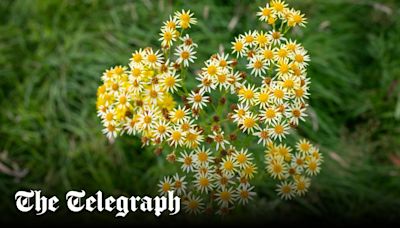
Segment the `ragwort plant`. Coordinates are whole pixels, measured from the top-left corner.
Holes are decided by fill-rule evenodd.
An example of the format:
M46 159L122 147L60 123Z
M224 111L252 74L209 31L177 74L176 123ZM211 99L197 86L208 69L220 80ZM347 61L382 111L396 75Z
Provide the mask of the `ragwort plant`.
M225 215L238 204L246 204L257 194L250 182L259 171L254 161L253 153L260 153L243 147L243 142L254 142L265 147L265 169L271 177L277 181L276 188L277 194L285 200L304 195L310 187L311 177L319 173L322 157L317 148L305 139L298 141L294 148L284 143L286 136L304 120L308 104L310 80L307 76L307 68L310 58L303 46L295 40L288 39L284 36L294 27L305 27L306 19L300 11L288 7L286 3L280 0L273 0L257 13L260 20L268 25L269 30L250 30L234 38L231 54L237 58L231 58L228 53L219 53L211 56L195 76L187 70L195 60L198 46L190 36L189 30L197 21L192 12L183 10L177 12L167 20L161 28L160 36L161 48L156 50L150 47L134 51L127 66L116 66L105 71L101 78L103 84L98 88L97 99L97 110L104 126L103 132L111 141L120 135L140 135L144 146L155 146L158 155L163 151L167 153L166 159L181 166L181 171L172 176L166 176L159 182L159 192L164 194L171 190L181 196L186 211L195 214L207 211L215 211L219 214ZM189 88L187 77L195 77L197 84L195 88Z

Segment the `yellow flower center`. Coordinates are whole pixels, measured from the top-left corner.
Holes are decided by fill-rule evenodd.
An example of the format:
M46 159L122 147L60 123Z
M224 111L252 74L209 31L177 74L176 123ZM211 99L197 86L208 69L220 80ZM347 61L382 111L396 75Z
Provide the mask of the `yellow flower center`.
M164 184L163 182L162 188L163 192L168 192L170 189L170 184L165 182Z
M234 166L233 162L228 160L228 161L225 162L223 166L225 170L230 171L232 171L234 167Z
M175 113L175 117L177 120L181 119L185 116L185 112L184 111L179 109L179 111L178 109Z
M190 55L191 54L187 51L182 51L180 56L181 56L182 59L185 60L189 59Z
M271 50L267 50L269 49L263 51L265 52L263 54L265 59L272 59L273 57L273 51Z
M165 86L169 87L169 88L174 86L176 81L174 77L170 76L169 76L167 77L166 77L164 81L165 85Z
M281 38L281 36L280 32L273 32L272 35L273 39L277 40Z
M268 101L269 99L269 94L264 92L265 93L260 93L259 96L259 101L262 103L264 103Z
M192 200L188 203L188 207L193 210L197 208L198 208L199 204L196 200Z
M202 151L198 153L198 160L201 162L206 162L208 159L208 154L206 152Z
M207 187L209 184L209 179L206 177L201 177L199 180L199 185L203 187Z
M220 196L221 200L226 202L230 200L231 196L231 193L228 191L222 191L220 194Z
M188 156L186 158L185 156L184 163L185 165L190 166L192 163L192 158Z
M243 94L244 98L248 100L253 98L254 96L254 92L252 90L248 89L247 89L243 91Z
M216 74L217 72L217 67L213 65L212 65L208 67L207 70L208 74L212 76Z
M175 131L171 134L171 138L175 141L177 141L181 139L182 135L179 131ZM186 162L186 159L185 160Z
M238 162L238 163L242 164L246 163L247 159L248 158L244 155L246 154L241 154L243 153L239 154L238 154L236 158Z
M294 81L292 79L288 79L284 81L283 85L285 88L289 88L289 89L294 87Z
M193 96L193 98L194 102L199 103L202 101L202 96L199 94L197 94Z
M218 82L221 83L225 83L227 79L227 78L226 74L219 74L217 78L218 78Z
M293 116L298 118L299 116L300 118L301 114L300 110L296 109L292 110L292 112Z
M173 34L171 32L167 31L163 34L163 36L165 41L171 41L173 37Z
M243 199L247 199L249 196L249 192L245 190L242 190L240 193L240 197Z
M276 111L273 109L267 109L265 113L265 116L269 119L271 119L275 117L276 115Z
M247 128L252 128L254 127L256 123L254 119L252 118L245 118L243 122L243 125Z
M304 62L304 58L303 55L299 54L296 54L295 57L295 61L300 63Z
M146 124L150 124L152 120L152 117L148 115L144 117L143 122Z
M257 60L253 63L253 67L256 69L262 69L263 65L263 62L259 60Z
M274 91L274 96L279 99L283 99L284 98L284 94L283 90L277 89Z
M238 52L240 52L243 48L243 43L239 41L235 43L234 46L234 50Z
M166 127L162 125L160 125L159 127L158 125L157 131L162 134L165 133L166 129Z
M182 182L178 180L176 180L175 183L175 188L179 188L178 189L182 187Z
M133 60L137 63L141 62L142 61L142 57L141 54L137 53L133 55Z
M150 63L155 63L157 60L157 56L154 54L149 54L147 58Z
M286 185L282 187L282 192L286 194L290 193L292 190L290 186Z
M276 134L283 134L284 132L284 127L281 125L276 125L274 129Z
M271 12L271 9L269 8L265 8L262 10L262 14L265 18L266 17L270 16Z

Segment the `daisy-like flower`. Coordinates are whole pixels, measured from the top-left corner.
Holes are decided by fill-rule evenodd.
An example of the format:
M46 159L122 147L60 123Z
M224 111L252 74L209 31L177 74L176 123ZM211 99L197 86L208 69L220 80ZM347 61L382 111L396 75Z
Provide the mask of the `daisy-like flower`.
M294 10L293 11L292 10L288 19L288 25L293 27L298 25L302 27L306 27L305 26L307 22L304 13L303 15L300 11Z
M269 17L273 16L274 12L273 13L272 7L271 9L268 3L267 3L265 7L259 7L260 12L259 10L256 15L260 18L258 19L265 22L268 22Z
M179 177L178 173L173 176L173 180L172 185L174 189L178 196L179 195L185 194L186 190L187 186L186 188L187 182L185 180L186 176Z
M282 122L276 122L272 124L272 125L269 129L271 137L271 139L276 140L282 141L286 136L288 134L289 126L285 121L280 121Z
M239 204L246 205L249 201L250 200L254 199L252 198L257 194L253 191L254 187L255 186L240 186L236 189L236 193Z
M215 182L216 186L220 188L230 186L228 185L232 185L236 182L233 181L233 175L228 175L221 173L217 173L213 176L215 176Z
M246 164L243 168L241 172L241 175L249 179L252 179L257 172L257 166L253 163L250 163Z
M264 129L260 129L259 131L254 133L254 135L258 137L259 139L257 143L260 144L260 143L264 146L269 143L272 142L270 138L269 130L265 128Z
M169 114L169 116L172 122L178 124L179 124L187 120L188 120L189 110L184 107L178 106L178 107L173 109Z
M230 89L231 94L234 94L238 88L241 88L243 86L241 82L240 82L242 79L239 72L233 72L232 70L232 72L228 74L228 81Z
M248 87L244 86L239 90L239 95L238 93L239 98L239 102L244 103L244 104L252 106L256 101L256 94L258 89L253 85L248 85L246 86Z
M171 71L163 74L160 81L161 86L168 92L174 93L173 92L177 91L178 87L181 87L181 79L177 76L175 71Z
M196 55L195 57L196 52L193 48L192 46L180 45L176 50L175 55L178 56L177 63L182 64L183 64L184 67L188 67L190 63L193 63L195 59L197 59Z
M169 194L168 193L168 191L170 191L174 190L174 187L172 179L169 177L164 177L164 179L160 181L160 183L158 185L160 194L165 195Z
M270 5L272 9L272 11L281 17L285 16L284 15L284 12L288 5L283 1L281 0L272 0L270 3Z
M300 153L296 153L293 157L293 158L291 162L291 167L294 167L298 172L302 172L304 170L305 164L305 158L304 154Z
M234 55L235 53L237 57L241 57L244 56L245 53L247 53L248 48L246 47L245 42L242 38L235 38L235 41L231 43L232 45L232 52Z
M193 105L191 106L195 109L202 109L207 106L206 103L207 103L209 98L208 96L204 96L204 91L202 91L196 92L192 91L188 98L187 98L189 103Z
M189 192L189 194L185 197L183 197L187 199L183 200L183 204L186 212L191 214L195 214L196 215L200 213L204 210L204 204L200 196L197 196Z
M249 32L245 32L243 36L242 34L242 39L243 39L246 46L251 48L252 47L256 44L255 43L256 38L255 40L256 32L254 31L247 31Z
M161 29L161 33L160 34L161 38L158 40L162 42L161 43L162 47L168 48L172 46L173 42L177 41L176 40L177 34L176 36L177 31L175 29L167 27L165 27Z
M299 77L296 77L290 74L283 76L281 78L280 84L288 93L293 94L295 89L300 87L301 81Z
M197 76L196 79L197 80L201 82L198 86L199 89L200 87L200 91L204 92L208 92L209 93L216 88L216 84L212 82L214 81L213 80L210 76L203 74L201 74Z
M307 55L307 51L304 49L299 49L290 54L290 58L301 68L299 69L303 69L308 66L308 61L309 63L310 59L309 55Z
M146 109L139 113L139 122L138 124L140 129L142 130L146 130L150 128L152 124L154 124L156 120L157 122L157 117L160 115L155 107L148 107L150 108Z
M245 104L238 104L237 108L234 110L234 114L232 116L233 121L239 124L240 123L243 121L244 117L248 115L249 113L249 106Z
M279 31L273 30L271 31L269 31L268 36L270 41L271 41L273 45L279 45L283 42L287 40L286 39Z
M314 157L309 157L311 158L307 160L305 165L306 169L306 173L311 176L314 175L318 174L320 171L320 163L319 159L318 159Z
M242 149L239 151L235 151L232 156L233 156L237 163L239 167L243 169L246 165L248 165L253 158L248 154L248 150L246 149Z
M288 93L282 86L278 85L274 85L273 87L272 85L270 89L271 93L271 100L276 104L282 104L287 100L289 99Z
M260 107L260 109L265 109L269 104L271 100L270 92L269 88L263 87L262 87L260 91L256 95L256 105L257 103Z
M213 175L209 173L199 173L195 175L194 185L202 194L203 192L207 193L213 189L214 188L213 179Z
M230 187L228 188L223 186L222 188L218 190L215 196L216 196L216 200L220 206L229 206L229 204L233 204L236 199L237 196L236 193L232 187Z
M287 174L288 170L288 167L286 163L284 163L283 157L279 156L280 157L277 157L268 162L267 170L271 177L275 179L284 179Z
M233 156L226 156L226 157L222 159L221 166L222 167L220 167L223 174L228 175L234 175L239 165L238 164L236 160Z
M288 200L292 199L295 195L295 187L293 183L285 181L282 181L281 183L277 185L277 189L276 190L279 196L283 199Z
M294 188L295 186L295 191L297 195L301 196L305 195L305 194L308 190L310 186L311 182L310 178L304 177L305 176L301 176L297 178L295 178Z
M199 174L215 175L215 166L208 164L210 163L205 163L201 164L197 163L195 165L195 173L201 175Z
M150 49L146 49L145 56L145 60L146 64L147 64L151 67L156 68L160 66L162 62L163 58L161 53L158 53L159 51L154 52L153 49L149 48Z
M176 30L178 23L178 21L176 17L169 16L169 19L162 24L164 24L163 28L165 28Z
M199 46L195 43L194 43L192 39L189 35L190 34L186 34L185 36L180 37L181 42L182 40L182 45L189 47L197 47Z
M265 47L270 44L270 40L271 40L268 36L267 34L262 31L260 31L255 33L255 44L259 47L261 48Z
M296 104L294 105L292 105L287 111L285 115L285 116L289 118L289 122L297 126L299 124L299 120L305 121L304 117L308 116L307 115L305 112L306 112L306 108Z
M280 121L282 114L283 113L279 112L279 108L272 105L262 111L261 113L261 117L260 119L269 125Z
M304 103L306 99L307 100L309 95L310 95L309 91L308 93L309 87L305 85L301 87L294 90L294 96L295 102L299 102Z
M120 130L120 128L116 126L116 124L109 122L111 123L107 123L106 122L105 127L102 131L102 133L106 135L108 139L116 138L118 133Z
M239 122L240 126L240 128L243 132L251 134L254 133L254 130L258 130L259 128L258 121L258 117L252 113L248 113L248 114L244 116L242 120Z
M191 24L196 24L197 22L196 18L192 17L195 15L189 10L188 11L182 10L181 12L177 11L175 14L176 19L177 17L178 23L178 27L182 28L183 29L187 29L191 27Z
M232 64L232 61L227 59L229 59L229 54L227 54L219 53L218 55L217 53L216 60L217 60L219 64L218 65L223 68L229 68L230 64Z
M267 63L263 57L261 56L256 55L251 58L250 57L250 62L247 64L247 68L250 69L251 69L251 74L255 75L256 76L260 76L265 73L268 67L267 68Z
M182 163L182 165L181 167L184 172L193 172L194 168L194 157L192 153L190 153L188 154L185 150L178 159L177 161Z
M105 126L106 125L109 123L114 123L116 119L116 114L114 109L113 108L109 108L101 117L102 117L102 122Z
M288 48L287 50L286 45L281 45L280 47L275 49L274 54L274 60L278 62L281 61L285 60L285 59L289 58L289 53L290 55Z
M132 57L130 59L130 63L136 65L138 65L143 64L145 59L146 53L144 50L140 49L138 50L136 50L133 54L132 52Z
M277 62L277 72L276 76L281 78L288 75L292 74L292 71L290 67L289 61L288 59L284 59Z
M153 128L154 135L161 141L164 141L168 136L169 138L169 133L171 130L170 125L169 127L169 122L168 122L164 120L158 120L160 121L156 122L152 128Z
M135 135L138 129L137 130L138 116L136 115L131 118L127 118L127 120L125 124L124 125L124 132L125 132L129 135Z
M185 143L187 147L192 148L196 148L204 141L204 137L201 133L200 131L194 129L190 129L185 135Z
M219 65L218 61L214 60L207 60L205 63L205 67L202 68L203 74L207 75L205 76L210 76L211 78L215 78L221 71L221 67Z
M171 146L177 147L178 146L182 146L185 140L185 133L181 131L181 129L177 127L174 127L176 128L170 130L168 133L168 135L167 140Z
M162 100L164 95L164 93L161 88L160 85L156 84L158 85L153 85L149 87L145 90L146 98L149 99L151 104L156 104L158 100Z
M205 149L204 145L203 147L199 147L195 150L194 159L196 160L194 160L197 165L202 165L207 164L213 161L214 158L211 153L210 149Z
M306 139L303 139L299 140L296 144L296 148L300 153L304 154L308 154L311 150L313 148L311 143L307 140Z
M229 77L230 71L226 68L222 68L220 72L214 79L214 80L219 88L221 90L226 89L229 85L229 84L228 80L230 76Z
M222 131L216 132L218 131L213 131L213 134L207 136L212 139L213 139L213 143L214 141L216 145L216 150L218 150L220 148L225 149L225 145L229 145L229 142L225 139L224 134L224 132Z

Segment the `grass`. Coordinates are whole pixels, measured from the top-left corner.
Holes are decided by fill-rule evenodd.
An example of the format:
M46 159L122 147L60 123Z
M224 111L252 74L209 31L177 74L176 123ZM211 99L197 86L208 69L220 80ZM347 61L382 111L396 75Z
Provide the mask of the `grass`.
M42 189L46 194L63 196L69 189L84 189L92 193L100 189L109 194L130 194L153 191L158 179L165 173L171 173L171 168L162 157L157 157L149 150L141 149L139 139L124 137L119 139L110 145L101 133L101 127L95 112L95 95L102 71L110 66L125 63L134 49L152 44L157 45L159 25L176 9L189 8L196 13L199 23L193 34L200 47L198 59L203 60L220 48L228 49L233 36L248 29L256 29L257 19L252 12L266 2L256 0L252 5L244 1L173 1L100 1L41 1L18 0L0 2L0 165L1 217L5 219L15 216L13 196L18 189ZM258 179L259 198L251 209L242 211L265 216L272 220L290 216L341 219L384 218L393 220L399 215L400 197L400 66L400 4L395 0L374 1L360 0L305 0L292 3L307 14L309 21L307 29L294 34L311 53L312 61L309 71L312 81L310 117L297 133L319 144L325 157L323 172L314 180L311 192L304 198L289 202L279 201L271 191L271 184L266 176ZM22 178L23 170L29 171Z

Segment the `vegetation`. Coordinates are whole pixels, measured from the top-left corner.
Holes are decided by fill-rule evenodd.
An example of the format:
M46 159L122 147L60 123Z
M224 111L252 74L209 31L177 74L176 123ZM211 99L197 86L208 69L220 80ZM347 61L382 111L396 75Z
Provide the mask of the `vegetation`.
M226 1L152 1L148 0L128 1L96 1L7 0L0 3L0 162L1 220L17 215L14 204L14 193L20 189L42 189L46 194L63 196L70 189L84 189L90 192L101 190L109 194L155 193L158 180L166 173L174 173L164 155L157 157L152 151L141 148L139 138L123 137L110 144L102 134L100 121L95 113L96 91L103 69L124 63L134 49L151 44L157 45L160 23L175 10L183 8L194 11L199 22L190 35L199 43L198 60L205 60L219 48L228 49L231 38L243 31L254 28L259 22L253 13L266 2L258 0L249 4L246 0ZM313 185L306 197L290 201L280 200L272 190L267 176L257 178L258 197L250 209L241 209L242 214L267 217L271 220L312 216L318 218L342 219L381 218L393 220L400 214L400 98L400 4L396 0L306 0L289 2L307 15L309 23L307 28L295 34L309 52L312 60L308 72L312 80L308 122L300 127L298 134L311 139L313 143L318 144L325 158L321 174L313 180ZM203 61L197 61L197 69Z

